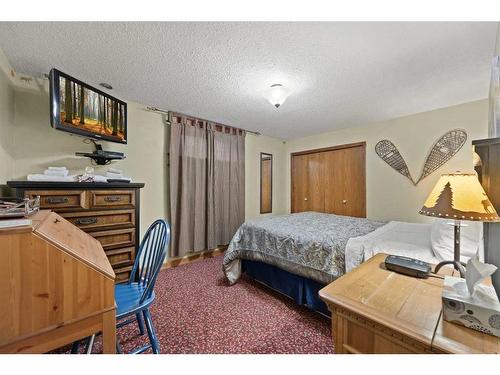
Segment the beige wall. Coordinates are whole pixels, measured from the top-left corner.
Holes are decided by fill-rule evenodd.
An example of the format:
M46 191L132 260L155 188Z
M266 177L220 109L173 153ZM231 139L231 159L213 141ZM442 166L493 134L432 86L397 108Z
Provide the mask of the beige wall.
M13 134L14 112L14 95L12 86L8 75L9 67L6 59L1 50L0 51L0 80L0 185L3 185L11 177L13 170L13 160L12 156L13 148Z
M25 83L17 78L12 80L4 73L10 70L8 63L0 51L0 114L0 185L11 179L25 179L28 173L40 173L48 166L67 166L74 173L82 173L86 166L91 166L90 159L74 156L75 151L93 151L93 146L83 143L84 138L56 130L50 127L48 81L34 80ZM149 224L157 218L169 218L167 167L168 128L162 115L146 111L144 105L128 101L128 145L123 145L102 141L104 149L124 152L127 157L124 161L113 162L111 166L122 170L135 181L145 183L145 187L141 192L141 232L143 233ZM104 173L109 167L94 166L97 173Z
M499 21L497 28L498 26L497 32L496 43L495 47L495 51L494 55L500 55L500 23Z
M135 182L145 182L145 187L141 191L141 234L156 218L164 218L169 216L167 201L168 197L166 161L168 140L167 127L162 116L144 110L144 105L128 101L128 145L123 145L102 141L103 149L124 152L126 156L126 160L113 162L110 166L94 166L96 173L104 173L111 166L123 170L125 175L130 176ZM75 156L75 151L93 151L93 145L83 144L84 138L50 128L49 115L49 100L48 93L45 89L36 91L26 90L15 90L14 144L26 146L16 148L13 154L14 162L12 177L16 179L24 179L29 173L39 173L49 166L67 166L74 173L82 173L86 166L92 165L90 159Z
M425 199L441 174L456 171L473 171L471 140L487 138L488 108L487 99L386 121L297 139L287 142L287 153L285 169L286 203L287 211L290 211L290 153L294 152L362 141L366 141L367 216L374 219L397 220L419 222L428 219L418 214ZM374 147L379 140L389 139L396 145L406 161L414 179L418 179L428 153L435 141L447 131L456 128L465 129L468 134L467 143L452 159L433 174L422 181L416 187L403 176L397 173L375 154Z
M441 173L459 170L472 170L470 140L487 137L487 101L483 100L382 122L293 140L286 142L272 137L246 135L246 219L264 216L259 214L260 188L260 151L273 154L273 215L287 213L290 209L290 153L304 150L360 141L367 141L367 213L369 218L415 221L426 220L417 213L426 196ZM28 84L17 81L10 85L10 67L0 49L0 185L7 180L25 178L27 174L39 172L49 165L66 165L74 172L80 173L89 163L89 159L74 157L74 151L91 151L92 147L81 142L83 138L55 130L50 127L48 93L46 82L34 81ZM141 197L142 232L155 218L169 216L167 157L169 132L164 119L161 115L145 111L143 105L129 101L129 144L124 146L103 141L104 149L126 152L127 160L112 163L135 180L146 184ZM454 128L464 128L469 134L468 143L453 159L415 187L376 156L374 146L381 139L387 138L397 145L415 177L419 175L428 152L434 141L448 130ZM95 170L102 173L107 167L99 167Z
M245 213L246 219L250 219L287 213L284 196L285 186L285 146L282 140L262 135L258 136L249 134L246 136L245 147ZM260 214L260 152L268 153L273 155L273 202L272 213L266 214Z
M74 173L82 173L86 166L90 165L90 159L74 156L75 151L93 151L93 146L83 143L84 138L50 128L48 82L39 80L24 83L18 79L11 80L7 74L11 68L0 49L0 185L11 179L25 179L28 173L41 173L47 166L66 166ZM169 218L169 184L167 160L169 129L165 122L164 116L146 111L144 105L128 101L128 145L122 145L102 141L104 149L124 152L127 157L124 161L113 162L112 166L122 170L135 181L146 183L141 195L141 227L142 233L154 219L161 217ZM260 178L260 168L259 161L260 151L273 154L273 214L281 214L286 212L285 202L283 198L285 173L284 169L285 147L282 141L271 137L247 135L246 140L246 218L254 218L259 216ZM105 172L108 167L94 166L97 174Z
M28 173L38 173L50 165L56 166L63 165L71 169L72 173L82 173L86 166L90 165L90 159L74 156L75 151L92 151L94 146L82 143L84 138L50 128L49 119L49 105L48 88L44 86L44 90L34 89L17 89L15 93L15 124L13 134L14 145L26 142L26 149L14 150L13 157L14 161L11 175L15 179L24 179ZM127 158L123 161L113 162L112 166L121 169L136 181L147 183L142 191L141 204L142 230L157 217L169 217L169 201L167 159L169 130L164 117L144 110L144 105L128 101L128 144L124 145L102 142L105 149L125 152ZM246 138L246 218L253 218L261 216L259 212L260 184L260 167L259 163L260 151L273 154L273 214L284 214L286 210L283 194L285 188L284 175L285 146L281 140L265 136L256 136L248 134ZM108 167L94 167L97 173L104 173Z

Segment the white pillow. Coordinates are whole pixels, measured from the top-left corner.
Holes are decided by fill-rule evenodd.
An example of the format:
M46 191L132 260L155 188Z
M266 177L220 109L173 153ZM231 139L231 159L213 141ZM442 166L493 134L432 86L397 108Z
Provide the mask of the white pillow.
M454 260L454 226L452 225L453 221L448 219L435 219L431 229L431 243L432 249L436 257L441 260ZM482 260L484 255L483 232L483 223L472 221L461 221L460 246L461 261L468 262L469 258L476 255Z

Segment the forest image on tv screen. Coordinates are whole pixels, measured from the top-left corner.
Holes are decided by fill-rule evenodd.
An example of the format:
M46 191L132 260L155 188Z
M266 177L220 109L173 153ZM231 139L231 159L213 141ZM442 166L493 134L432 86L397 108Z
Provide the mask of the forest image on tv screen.
M60 75L59 79L60 89L60 121L61 125L74 128L109 137L121 141L125 141L125 109L123 104L106 97Z

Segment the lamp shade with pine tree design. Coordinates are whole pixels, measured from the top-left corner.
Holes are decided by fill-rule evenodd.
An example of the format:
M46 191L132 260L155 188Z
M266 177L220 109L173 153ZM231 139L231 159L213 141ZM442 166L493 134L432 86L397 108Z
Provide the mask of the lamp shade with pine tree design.
M434 217L458 220L485 221L499 221L500 219L495 209L486 194L478 179L476 174L460 173L442 175L428 197L420 211L420 214Z

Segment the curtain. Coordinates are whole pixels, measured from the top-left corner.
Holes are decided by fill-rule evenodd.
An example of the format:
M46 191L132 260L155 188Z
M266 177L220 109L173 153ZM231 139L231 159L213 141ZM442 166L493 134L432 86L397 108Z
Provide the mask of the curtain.
M238 228L244 221L244 137L245 133L206 121L171 113L170 166L170 194L172 239L169 256L176 257L228 244Z

